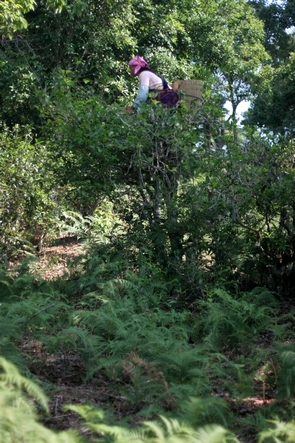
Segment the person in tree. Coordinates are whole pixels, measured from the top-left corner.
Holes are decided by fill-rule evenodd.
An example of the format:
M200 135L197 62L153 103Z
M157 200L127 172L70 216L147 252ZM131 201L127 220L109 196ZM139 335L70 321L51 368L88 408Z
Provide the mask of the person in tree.
M176 107L179 99L178 96L169 85L167 81L152 71L150 67L143 57L136 55L129 63L130 72L132 76L138 76L139 82L139 90L131 106L127 106L127 111L132 112L136 111L147 101L149 92L151 91L159 93L153 99L160 100L164 107Z

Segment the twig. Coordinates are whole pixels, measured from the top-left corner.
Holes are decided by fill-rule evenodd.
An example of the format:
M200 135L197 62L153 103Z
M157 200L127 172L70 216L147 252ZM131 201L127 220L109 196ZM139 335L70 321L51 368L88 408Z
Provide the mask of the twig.
M117 118L126 126L131 129L134 128L130 125L124 120L123 119L119 114L116 114Z
M41 313L49 309L55 305L55 303L53 303L48 306L38 311L34 314L27 320L23 322L23 325L25 325L29 323L32 319Z

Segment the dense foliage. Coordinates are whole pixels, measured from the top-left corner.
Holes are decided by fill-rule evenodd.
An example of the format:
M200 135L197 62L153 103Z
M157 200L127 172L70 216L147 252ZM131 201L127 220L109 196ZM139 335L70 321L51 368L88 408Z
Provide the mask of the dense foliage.
M6 1L1 2L0 89L0 274L0 394L1 400L0 439L6 442L144 442L148 443L221 442L294 442L293 414L295 365L293 288L295 280L294 57L294 2L227 0L186 1L124 0L99 2L91 0ZM202 81L202 99L188 104L185 97L175 111L164 109L152 99L136 115L125 112L138 86L128 73L127 62L136 52L145 56L155 70L169 79L198 79ZM76 417L75 428L58 432L50 420L50 401L69 377L75 385L103 387L116 393L104 401L77 400L62 411ZM76 241L82 253L68 262L64 273L47 276L40 261L48 248L69 239ZM241 127L238 120L238 105L245 100L252 102ZM47 263L48 268L65 260L57 256ZM224 103L232 105L228 115ZM75 367L75 377L68 375Z

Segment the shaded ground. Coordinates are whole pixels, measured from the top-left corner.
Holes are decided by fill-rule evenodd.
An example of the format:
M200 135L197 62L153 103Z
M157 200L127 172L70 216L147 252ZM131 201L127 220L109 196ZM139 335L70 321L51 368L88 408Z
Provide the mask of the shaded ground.
M36 264L36 269L44 279L54 279L63 275L69 273L68 264L69 261L72 260L82 254L84 250L83 245L78 241L76 237L72 237L62 237L56 240L55 244L45 246L42 250L38 255L39 261L39 265Z
M102 372L94 377L89 382L85 382L85 370L78 353L53 354L49 354L44 351L42 343L37 340L29 340L23 344L23 349L28 356L29 360L28 366L31 372L37 376L45 385L45 389L49 398L50 415L43 420L46 426L58 430L63 430L71 428L77 429L83 436L90 433L76 413L63 410L66 405L92 405L105 411L111 408L118 420L125 416L134 413L134 408L128 404L127 400L118 393L116 389ZM82 255L86 248L74 237L63 237L58 239L52 244L43 247L33 268L34 275L44 279L53 280L64 275L69 276L69 263L77 257ZM11 266L16 265L15 261Z
M42 343L35 340L29 340L23 346L30 359L29 369L44 383L50 399L50 416L44 419L45 426L60 430L71 428L77 429L83 435L88 435L89 431L78 416L74 413L63 409L64 405L91 404L106 411L110 409L114 411L115 418L119 419L136 414L133 405L117 391L116 383L111 383L108 378L104 375L103 371L95 376L90 382L85 382L85 370L78 354L72 353L53 355L44 352ZM39 256L40 261L36 263L34 271L43 278L51 280L69 273L68 262L83 253L83 247L75 238L69 237L60 239L53 245L45 246ZM256 392L250 397L238 403L230 397L228 393L221 390L212 394L228 401L231 408L238 417L252 416L259 408L274 402L272 390L258 380L256 384ZM241 442L250 443L256 442L258 438L241 429L241 434L237 436Z

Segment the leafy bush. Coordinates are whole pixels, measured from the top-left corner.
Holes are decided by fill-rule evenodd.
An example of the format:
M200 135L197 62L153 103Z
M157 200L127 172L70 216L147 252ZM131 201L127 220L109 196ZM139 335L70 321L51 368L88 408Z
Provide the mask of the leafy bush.
M2 253L9 256L16 251L27 249L32 249L32 242L35 236L44 234L54 222L56 214L56 205L53 198L52 192L55 180L52 168L56 160L53 160L47 150L45 145L33 142L33 136L29 128L16 127L11 131L4 127L0 134L0 186L2 191L0 195L1 217L0 238Z

